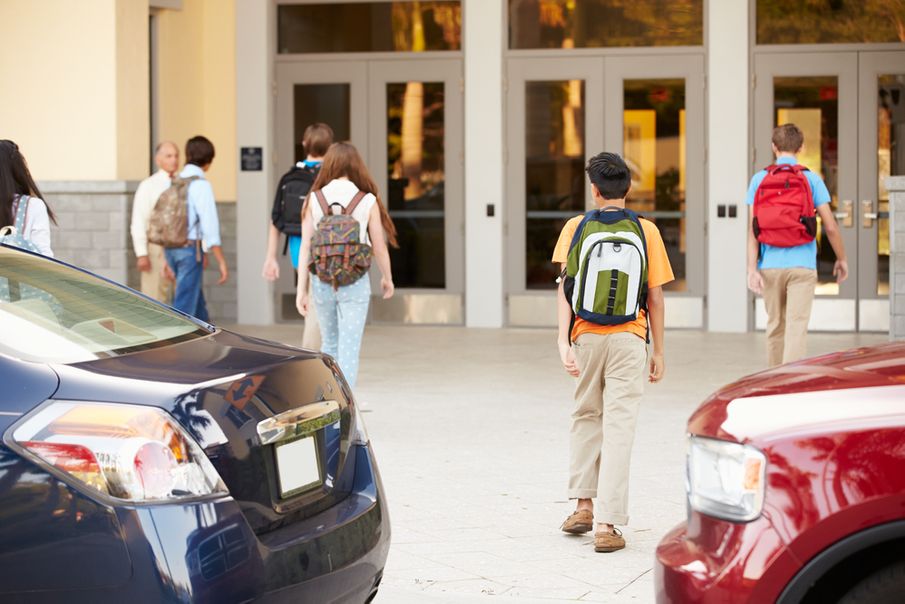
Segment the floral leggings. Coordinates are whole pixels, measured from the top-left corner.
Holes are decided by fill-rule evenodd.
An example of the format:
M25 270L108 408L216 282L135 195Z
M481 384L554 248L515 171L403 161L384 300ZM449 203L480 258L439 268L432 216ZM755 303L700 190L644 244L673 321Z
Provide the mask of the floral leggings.
M361 344L370 301L371 290L369 276L365 275L354 283L334 290L331 284L325 283L314 277L312 283L312 295L318 318L322 339L322 350L336 359L350 387L355 387L357 380Z

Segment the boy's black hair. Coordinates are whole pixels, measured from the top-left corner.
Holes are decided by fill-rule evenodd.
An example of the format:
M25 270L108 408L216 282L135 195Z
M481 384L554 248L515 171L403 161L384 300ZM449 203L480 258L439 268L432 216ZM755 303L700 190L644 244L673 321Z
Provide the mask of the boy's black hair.
M586 169L590 180L597 188L601 196L605 199L621 199L625 197L631 185L631 172L625 162L619 154L608 152L601 152L589 160Z
M185 151L187 164L193 164L202 167L213 162L215 151L212 141L201 135L190 138L187 142Z

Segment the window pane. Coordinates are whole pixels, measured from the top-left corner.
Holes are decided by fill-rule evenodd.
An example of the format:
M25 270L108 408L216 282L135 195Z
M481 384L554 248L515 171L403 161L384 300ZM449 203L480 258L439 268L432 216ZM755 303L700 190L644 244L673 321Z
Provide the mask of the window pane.
M445 126L444 121L445 113L444 84L440 82L410 82L387 84L387 205L398 231L400 249L391 249L392 272L396 287L421 288L445 288Z
M905 74L883 76L879 77L878 114L878 207L881 217L878 222L878 250L877 277L878 283L877 294L886 297L889 293L889 269L890 251L889 228L889 193L886 187L886 179L892 175L900 175L905 174L905 112Z
M401 51L415 52L457 50L461 48L461 4L459 0L435 0L416 2L362 2L285 5L278 6L278 53L384 52Z
M296 84L294 88L294 144L295 156L294 161L304 160L306 156L302 144L304 132L309 125L319 122L325 123L333 129L335 140L340 141L349 140L351 135L350 116L350 84Z
M686 272L686 227L685 220L686 200L685 196L686 176L685 79L659 79L655 80L624 80L624 156L632 172L632 188L628 198L628 207L656 223L661 233L676 279L663 288L672 291L683 291L687 289Z
M0 343L0 353L40 362L76 363L162 346L171 343L193 339L209 334L206 330L164 306L148 301L125 288L38 257L0 247L0 328L4 335Z
M865 1L861 0L793 2L785 0L757 0L757 44L879 43L905 42L905 19L903 5L900 0L885 0Z
M695 46L703 44L703 0L509 0L509 49L630 47L647 46Z
M558 271L551 258L559 233L567 220L583 212L585 206L584 139L585 133L584 80L532 82L526 83L526 255L526 289L555 289Z
M795 123L804 133L804 147L798 161L822 177L831 196L831 206L835 212L838 205L838 79L834 76L821 77L774 78L774 124ZM835 255L818 219L818 259L818 282L816 293L822 295L838 295L839 287L832 274Z

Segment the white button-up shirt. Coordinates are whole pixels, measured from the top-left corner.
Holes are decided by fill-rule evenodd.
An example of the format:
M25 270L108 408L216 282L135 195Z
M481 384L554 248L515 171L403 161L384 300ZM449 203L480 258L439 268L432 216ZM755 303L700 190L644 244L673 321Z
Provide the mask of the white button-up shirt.
M158 171L142 181L137 188L134 199L131 223L131 232L134 250L137 257L148 256L147 230L151 213L162 193L170 187L171 181L169 174L163 170Z

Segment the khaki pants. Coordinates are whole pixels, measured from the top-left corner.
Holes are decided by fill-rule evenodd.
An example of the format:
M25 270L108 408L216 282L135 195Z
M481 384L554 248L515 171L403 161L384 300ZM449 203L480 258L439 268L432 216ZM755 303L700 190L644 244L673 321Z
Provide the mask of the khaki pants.
M572 416L570 439L570 474L568 495L570 499L596 499L595 521L599 523L624 525L628 523L627 509L630 459L634 438L636 421L646 375L647 349L645 341L632 333L618 333L608 335L582 334L573 346L580 373L575 393L576 406Z
M320 350L322 343L320 330L313 298L310 293L310 280L309 282L309 297L308 314L304 319L304 325L302 345L303 348L314 350Z
M769 366L774 366L798 360L806 356L807 350L807 332L817 279L817 271L810 269L798 268L790 269L767 269L761 270L764 282L763 299L768 317L767 328L767 349Z
M158 244L148 243L148 256L150 261L151 267L150 271L140 273L141 282L140 286L142 293L157 300L166 304L170 304L172 299L173 283L160 275L166 262L164 255L164 248Z

